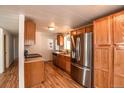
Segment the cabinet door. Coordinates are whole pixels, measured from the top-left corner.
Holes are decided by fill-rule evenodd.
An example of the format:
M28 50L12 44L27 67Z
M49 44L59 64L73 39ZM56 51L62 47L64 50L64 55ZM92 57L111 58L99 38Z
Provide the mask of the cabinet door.
M31 80L30 76L31 78L30 72L31 74L31 64L25 63L24 66L24 75L25 79L24 77L25 85L26 89L27 88L31 87Z
M70 57L66 57L66 69L67 73L71 74L70 73L71 69L71 58Z
M115 47L114 50L114 87L123 87L124 89L124 46L122 47Z
M89 25L91 26L86 26L85 28L85 32L93 32L93 25Z
M113 50L112 47L105 46L103 47L96 47L94 53L94 87L104 88L111 87L112 87L112 71L113 73L112 68L112 53L113 55L112 50Z
M60 66L64 71L66 69L66 65L65 56L63 55L61 55L61 60L60 58L61 62L61 66Z
M44 71L45 73L44 62L40 61L36 61L38 62L33 62L30 64L31 68L30 75L31 73L31 78L30 76L31 80L30 83L31 81L31 86L33 86L41 83L45 80L45 76L44 73L45 75Z
M109 75L109 72L104 70L96 69L95 68L94 77L94 84L95 86L93 87L98 88L106 88L110 87L108 83L109 83L109 77L108 79Z
M77 33L77 31L75 30L73 31L71 31L71 35L74 35L74 37Z
M110 45L112 42L112 33L111 20L112 19L111 16L107 16L109 17L106 17L99 19L95 21L94 22L94 41L95 45Z
M77 35L79 35L85 33L85 28L81 28L77 30Z
M118 13L114 15L113 16L113 24L114 38L114 44L124 44L124 11L119 13Z
M57 45L62 46L64 45L64 36L62 35L57 35Z
M36 30L36 26L34 22L30 20L26 20L25 23L25 36L24 34L25 38L25 45L31 45L35 44L35 38Z

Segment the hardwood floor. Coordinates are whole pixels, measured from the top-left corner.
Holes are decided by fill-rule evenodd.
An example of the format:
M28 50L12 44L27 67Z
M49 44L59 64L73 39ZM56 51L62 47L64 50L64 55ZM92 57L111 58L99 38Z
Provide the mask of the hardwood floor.
M18 88L18 62L17 61L12 64L10 66L3 74L0 74L0 88Z
M68 74L52 64L51 62L47 62L46 64L45 62L45 73L46 77L45 78L45 82L43 82L43 83L32 86L32 88L82 88L82 86L80 85L72 79L71 78ZM10 66L5 73L1 74L0 75L0 88L18 88L18 65L16 61L15 63Z
M45 78L45 82L42 83L38 85L32 86L35 88L82 88L82 86L80 85L71 78L68 74L52 64L51 62L47 62L49 63L45 63L45 73L46 77Z

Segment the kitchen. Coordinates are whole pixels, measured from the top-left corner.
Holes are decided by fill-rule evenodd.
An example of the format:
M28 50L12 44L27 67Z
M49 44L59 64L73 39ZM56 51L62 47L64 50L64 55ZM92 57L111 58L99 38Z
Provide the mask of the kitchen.
M108 6L96 6L98 5L93 6L88 5L86 6L28 6L9 6L0 8L7 10L8 8L13 9L13 13L17 14L16 13L17 10L21 10L25 14L24 25L24 53L22 52L24 56L24 63L20 63L24 65L24 77L24 87L27 88L124 88L124 83L123 58L124 54L123 50L124 48L123 44L124 16L124 11L123 6L112 6L114 5ZM37 11L39 8L41 11ZM29 10L33 10L30 13ZM79 13L79 15L76 14Z

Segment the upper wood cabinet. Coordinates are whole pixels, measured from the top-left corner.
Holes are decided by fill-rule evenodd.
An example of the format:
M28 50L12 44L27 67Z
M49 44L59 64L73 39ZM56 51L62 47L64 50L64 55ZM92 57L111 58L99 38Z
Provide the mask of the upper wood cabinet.
M114 87L119 87L124 88L124 47L120 47L118 46L114 48Z
M113 24L114 38L114 44L124 44L124 11L117 13L113 15Z
M60 35L57 35L57 45L62 46L64 46L64 36L62 34L58 34Z
M85 33L85 27L83 28L77 29L76 32L77 30L77 35L79 35Z
M73 31L71 31L71 35L75 36L76 34L77 36L77 31L75 30Z
M113 50L112 47L105 46L103 47L95 47L94 56L95 54L94 59L94 87L103 88L112 87L113 82L112 81L112 71L113 73L112 69L112 65L113 67L112 62L112 53L113 55L112 50Z
M85 32L93 32L93 25L90 25L88 26L85 27Z
M97 45L110 45L112 42L112 27L111 23L112 17L111 16L107 16L107 17L102 18L95 21L94 22L94 44Z
M36 32L36 24L31 20L25 20L25 26L24 39L25 43L24 41L25 45L31 45L35 44Z

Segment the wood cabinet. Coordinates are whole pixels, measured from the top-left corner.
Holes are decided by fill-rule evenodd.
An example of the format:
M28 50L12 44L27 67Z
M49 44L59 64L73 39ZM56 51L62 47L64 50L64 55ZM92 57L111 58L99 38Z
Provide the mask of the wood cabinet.
M97 45L111 45L112 43L112 22L111 24L112 17L111 16L107 16L107 17L102 18L95 21L94 22L94 44Z
M65 61L66 59L66 70L69 75L71 71L71 58L70 57L66 57Z
M124 58L124 11L114 14L113 15L113 24L114 38L114 87L124 87L124 60L123 62Z
M95 21L94 22L94 34L93 32L94 38L94 87L103 88L113 87L112 84L113 86L113 81L112 77L113 73L113 58L112 60L113 54L112 38L112 18L111 16L107 16L107 17L102 18Z
M53 53L53 64L59 67L68 73L69 75L71 71L71 58L70 57L63 54L57 54L57 55L55 55L55 53ZM56 57L55 57L56 56Z
M29 88L37 84L41 83L45 80L45 76L44 71L45 73L44 68L45 70L44 63L45 62L39 61L35 62L27 62L24 64L24 68L25 82L25 87L28 88Z
M123 88L124 86L124 46L116 46L114 49L114 87L117 87L115 88L119 87Z
M111 47L106 46L102 47L96 47L94 53L95 57L94 55L94 87L104 88L108 87L112 87L112 78L111 80L112 76L112 72L113 74L112 67L112 58L113 54L112 56L113 52L112 54L113 48Z
M76 30L72 30L74 31L71 31L71 37L73 34L73 36L77 35L77 31Z
M31 20L26 20L25 22L25 26L24 39L24 44L27 45L31 45L35 44L36 32L36 24Z
M93 25L92 24L90 25L85 27L85 32L93 32Z
M66 66L65 56L64 56L60 54L58 56L58 65L61 69L65 70Z
M116 13L106 17L99 19L95 21L94 22L94 57L94 87L124 87L124 64L123 60L124 56L124 21L124 11L118 13Z
M55 53L53 53L53 64L56 65L57 65L57 54Z
M62 34L58 34L60 35L57 35L57 45L62 46L64 46L64 36Z
M77 35L79 35L83 33L85 33L85 27L83 28L77 29L76 32L77 30Z
M123 44L124 46L124 11L117 13L113 15L113 24L114 38L114 44Z
M94 25L90 24L79 28L77 28L72 31L71 32L71 36L74 36L79 35L86 32L93 32L93 26Z

